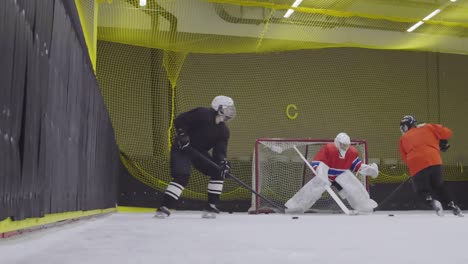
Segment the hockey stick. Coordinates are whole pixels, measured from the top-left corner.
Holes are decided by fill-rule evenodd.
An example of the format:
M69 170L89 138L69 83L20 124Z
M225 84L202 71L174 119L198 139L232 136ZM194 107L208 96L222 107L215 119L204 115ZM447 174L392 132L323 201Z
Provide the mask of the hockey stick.
M235 181L241 186L248 190L259 197L272 206L276 209L275 212L280 213L285 213L285 208L275 203L269 199L263 196L254 190L234 175L232 173L228 173L229 178L233 179ZM188 149L191 153L200 158L204 160L214 167L220 169L220 167L213 161L201 153L197 150L189 146Z
M374 207L374 211L379 210L382 205L386 203L407 183L413 178L411 176L403 182L392 191L383 201L379 203L379 204L375 209Z
M357 213L354 211L349 210L346 206L333 190L332 190L330 186L326 185L325 184L325 188L326 190L335 201L345 214L350 215L354 215ZM305 158L295 145L293 147L298 154L305 163L311 170L314 174L318 176L315 170L312 166Z

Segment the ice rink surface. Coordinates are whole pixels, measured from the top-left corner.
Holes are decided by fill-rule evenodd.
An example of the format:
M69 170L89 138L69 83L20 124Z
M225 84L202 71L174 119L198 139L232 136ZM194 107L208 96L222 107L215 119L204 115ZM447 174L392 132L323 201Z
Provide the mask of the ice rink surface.
M167 219L155 219L151 213L119 213L82 220L72 223L6 239L0 240L0 264L122 264L126 263L177 264L220 264L224 263L249 264L287 264L291 263L318 264L345 264L350 263L365 264L468 264L468 217L456 217L447 211L445 217L438 217L431 211L395 212L380 212L369 215L348 216L339 214L313 214L299 215L299 219L292 219L293 215L249 215L245 213L223 213L215 219L202 219L200 212L177 211Z

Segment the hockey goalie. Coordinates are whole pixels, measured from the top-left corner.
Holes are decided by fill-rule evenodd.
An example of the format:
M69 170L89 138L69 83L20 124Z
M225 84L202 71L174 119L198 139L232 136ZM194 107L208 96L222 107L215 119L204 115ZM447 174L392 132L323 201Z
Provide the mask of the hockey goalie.
M347 200L350 206L356 211L362 213L371 213L377 207L377 203L370 198L369 194L363 185L357 178L354 173L376 178L378 175L378 166L374 163L369 165L365 164L360 160L359 153L356 148L350 145L351 141L349 136L345 133L339 133L334 140L334 143L330 143L322 147L313 159L311 163L315 176L306 184L290 199L285 204L287 213L303 213L315 204L316 200L320 199L324 191L330 186L334 186L338 191L340 197Z

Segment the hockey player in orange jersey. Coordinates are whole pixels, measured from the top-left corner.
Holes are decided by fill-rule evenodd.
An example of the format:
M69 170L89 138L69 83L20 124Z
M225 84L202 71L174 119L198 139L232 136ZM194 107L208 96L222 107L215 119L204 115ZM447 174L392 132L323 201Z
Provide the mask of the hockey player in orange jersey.
M399 149L402 159L407 165L413 181L413 188L419 195L423 197L426 201L436 212L439 216L443 216L443 207L441 202L451 209L455 215L463 216L461 210L454 202L450 194L445 187L442 175L443 171L443 164L440 151L445 152L450 146L447 141L453 133L450 129L439 124L422 124L418 125L416 119L412 116L408 115L403 117L400 123L400 128L402 135L399 141Z

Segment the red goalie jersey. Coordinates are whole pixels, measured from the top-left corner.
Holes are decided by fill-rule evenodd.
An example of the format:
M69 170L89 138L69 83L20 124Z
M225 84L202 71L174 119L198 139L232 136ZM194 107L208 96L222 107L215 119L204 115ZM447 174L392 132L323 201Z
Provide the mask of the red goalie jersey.
M329 167L328 176L331 181L334 181L336 177L345 171L349 170L353 172L357 172L361 166L362 162L359 157L359 153L355 147L350 146L346 153L344 157L341 156L339 151L334 143L329 143L321 148L317 154L316 154L311 164L315 170L320 162L324 162Z

